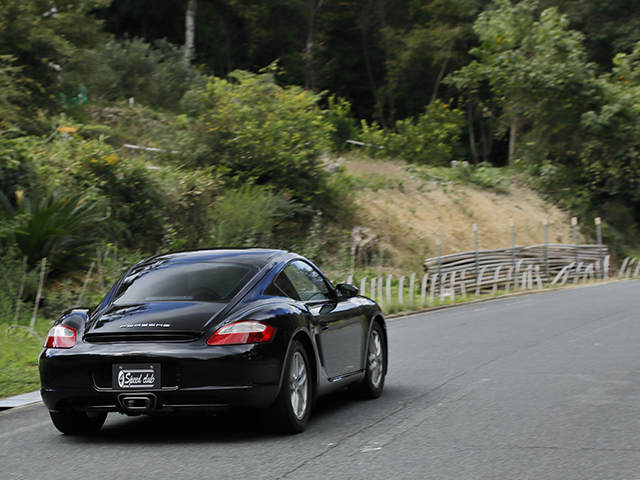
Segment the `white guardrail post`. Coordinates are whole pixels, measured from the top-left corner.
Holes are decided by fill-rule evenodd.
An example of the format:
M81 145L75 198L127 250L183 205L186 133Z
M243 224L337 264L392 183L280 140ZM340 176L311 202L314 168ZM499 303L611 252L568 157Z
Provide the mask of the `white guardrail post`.
M428 286L429 273L424 273L421 285L421 290L420 299L421 297L420 304L422 308L425 304L426 296L426 293Z
M376 301L376 277L374 277L371 279L370 288L370 292L371 290L370 297L373 301Z
M409 304L412 308L414 306L415 302L414 303L415 282L416 272L412 273L410 277L409 296Z

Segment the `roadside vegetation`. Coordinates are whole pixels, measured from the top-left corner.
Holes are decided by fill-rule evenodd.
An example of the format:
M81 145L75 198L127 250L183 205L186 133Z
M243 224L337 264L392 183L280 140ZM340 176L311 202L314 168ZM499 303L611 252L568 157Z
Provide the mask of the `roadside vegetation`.
M199 10L194 51L184 51L181 29L167 20L164 37L150 29L147 9L165 20L185 14L186 2L143 1L131 10L123 0L68 0L61 2L6 0L0 6L0 354L0 397L31 389L37 385L36 359L42 337L57 314L75 305L93 305L126 267L154 253L181 249L227 247L273 247L299 251L339 277L367 266L353 264L348 252L350 231L360 221L356 198L361 189L403 188L394 178L350 174L338 158L352 156L370 163L386 160L403 163L413 176L428 182L468 184L503 195L514 181L536 189L547 199L585 220L582 234L593 236L590 219L602 217L604 241L620 253L634 253L639 238L640 186L640 38L632 27L635 17L620 17L617 0L605 8L593 0L546 2L499 0L412 1L382 2L260 2L219 2ZM604 8L605 22L594 23L588 13ZM426 250L415 247L411 265L419 265Z

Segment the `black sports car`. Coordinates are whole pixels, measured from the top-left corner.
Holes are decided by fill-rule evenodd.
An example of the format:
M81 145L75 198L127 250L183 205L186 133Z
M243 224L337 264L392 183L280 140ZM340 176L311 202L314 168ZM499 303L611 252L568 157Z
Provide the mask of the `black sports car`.
M346 386L361 397L376 398L382 393L387 367L387 340L384 316L374 301L358 295L358 288L347 284L332 285L316 266L297 254L276 250L250 249L246 250L211 250L171 253L150 258L134 266L116 284L95 309L72 309L61 316L50 330L39 359L42 398L56 427L65 434L81 434L99 430L110 411L131 415L178 411L216 411L231 407L268 408L276 426L283 432L301 432L306 426L315 397Z

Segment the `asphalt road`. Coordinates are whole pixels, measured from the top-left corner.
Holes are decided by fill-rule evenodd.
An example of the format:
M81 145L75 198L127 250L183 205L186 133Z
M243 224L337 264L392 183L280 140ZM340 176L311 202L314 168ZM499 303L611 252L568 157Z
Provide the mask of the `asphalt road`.
M319 401L307 431L297 436L278 436L264 430L255 416L229 415L214 417L127 417L111 414L97 437L67 437L56 432L42 404L0 413L0 478L5 479L219 479L465 479L564 479L640 479L640 280L510 298L391 320L389 326L391 364L383 397L373 401L353 401L345 391Z

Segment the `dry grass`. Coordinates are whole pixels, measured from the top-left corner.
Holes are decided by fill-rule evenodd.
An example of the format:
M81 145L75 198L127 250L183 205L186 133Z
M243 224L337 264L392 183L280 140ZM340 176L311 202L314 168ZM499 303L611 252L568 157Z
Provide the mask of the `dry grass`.
M544 201L533 191L516 183L510 185L508 193L501 194L467 185L457 185L436 174L429 181L407 170L406 165L400 162L376 161L350 156L338 160L352 176L356 177L360 190L356 197L359 208L358 223L373 228L378 235L383 256L383 269L408 272L420 270L424 258L437 255L436 239L441 238L441 250L443 255L474 250L473 224L478 224L478 241L480 249L502 248L511 246L510 218L515 222L515 240L518 245L542 244L544 240L542 220L546 218L548 222L549 243L572 243L572 233L569 214ZM371 266L380 268L380 259L373 259Z

